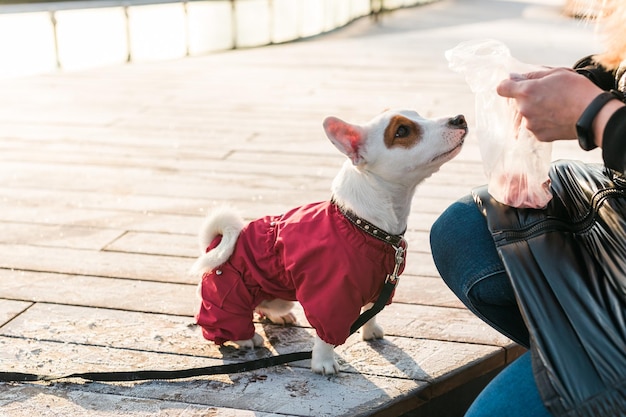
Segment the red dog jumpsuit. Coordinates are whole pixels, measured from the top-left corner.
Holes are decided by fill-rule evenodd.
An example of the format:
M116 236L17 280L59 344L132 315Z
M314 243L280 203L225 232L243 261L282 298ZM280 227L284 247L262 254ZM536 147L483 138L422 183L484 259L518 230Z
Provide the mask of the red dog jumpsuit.
M268 216L251 222L241 231L231 258L218 268L203 275L201 288L202 304L196 318L205 338L219 344L229 341L250 339L254 336L253 309L262 301L277 298L300 302L308 320L322 340L333 345L343 344L349 335L351 325L359 316L361 307L376 300L383 286L386 276L393 271L395 264L395 251L393 246L360 230L346 218L335 204L328 201L295 208L281 216ZM212 242L207 251L216 246L222 238L218 237Z

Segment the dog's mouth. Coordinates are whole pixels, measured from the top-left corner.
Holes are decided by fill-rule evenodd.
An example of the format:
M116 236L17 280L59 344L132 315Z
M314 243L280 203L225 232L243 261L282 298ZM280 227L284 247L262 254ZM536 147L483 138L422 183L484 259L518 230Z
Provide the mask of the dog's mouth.
M436 156L430 161L431 163L436 162L444 161L444 162L451 159L459 153L464 143L465 137L465 135L463 135L458 144L450 150Z

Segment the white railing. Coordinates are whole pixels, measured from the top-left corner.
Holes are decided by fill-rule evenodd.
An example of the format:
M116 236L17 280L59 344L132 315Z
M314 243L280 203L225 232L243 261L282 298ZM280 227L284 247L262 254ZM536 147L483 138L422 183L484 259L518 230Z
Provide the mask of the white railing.
M141 62L181 58L187 56L195 56L237 48L246 48L286 42L316 35L341 27L358 18L383 10L391 10L429 2L434 0L208 0L190 1L103 0L99 1L44 3L0 7L0 78L64 70L80 70L100 66L132 62Z

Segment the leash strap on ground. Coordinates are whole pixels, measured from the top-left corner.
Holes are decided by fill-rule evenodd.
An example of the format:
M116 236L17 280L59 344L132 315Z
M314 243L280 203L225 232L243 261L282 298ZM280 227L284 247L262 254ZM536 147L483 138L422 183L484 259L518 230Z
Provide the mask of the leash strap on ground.
M111 372L97 372L77 373L61 376L42 375L29 373L11 372L0 372L0 382L56 381L66 379L79 378L90 381L108 382L154 380L170 380L222 374L231 374L255 370L302 360L312 359L312 351L304 351L277 355L259 359L236 363L178 370L154 370ZM350 334L354 333L368 321L382 310L393 293L398 280L395 274L388 276L377 300L371 308L361 314L351 327Z
M304 351L279 355L245 362L178 370L154 370L138 371L116 372L99 372L77 373L61 376L49 376L27 373L5 372L0 372L0 382L51 381L55 381L64 379L79 378L91 381L103 382L126 381L157 380L170 380L222 374L229 374L255 370L311 358L311 351Z

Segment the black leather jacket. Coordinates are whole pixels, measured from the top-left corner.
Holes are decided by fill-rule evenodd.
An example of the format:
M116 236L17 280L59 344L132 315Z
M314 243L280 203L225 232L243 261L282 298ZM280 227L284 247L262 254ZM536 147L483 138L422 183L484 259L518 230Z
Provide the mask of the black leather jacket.
M550 171L552 199L544 210L516 209L497 202L489 195L486 186L473 190L474 200L486 217L488 226L516 293L517 299L529 331L534 376L544 403L555 417L626 417L626 269L626 132L626 106L616 112L610 119L603 136L603 164L586 164L575 161L560 161L553 163ZM605 90L626 91L626 70L608 71L585 57L574 68Z
M624 417L626 413L626 272L626 180L623 175L602 165L565 160L553 163L550 174L553 197L545 209L516 209L497 202L488 194L486 186L473 190L475 202L486 217L489 229L508 273L529 332L534 376L544 403L555 417Z
M621 108L610 118L605 129L603 137L603 149L602 153L605 166L619 172L626 173L626 108ZM623 63L617 71L610 71L598 64L594 63L590 56L580 60L574 65L574 69L578 72L586 76L602 89L607 90L616 90L626 93L626 62Z

